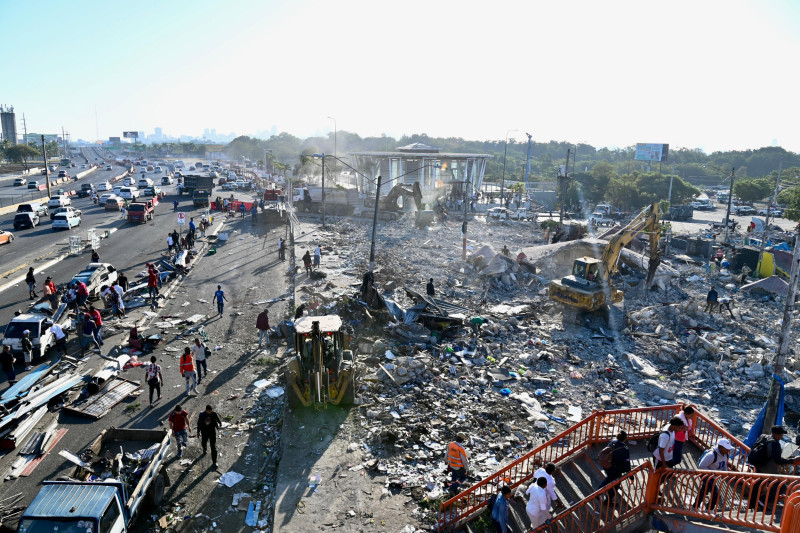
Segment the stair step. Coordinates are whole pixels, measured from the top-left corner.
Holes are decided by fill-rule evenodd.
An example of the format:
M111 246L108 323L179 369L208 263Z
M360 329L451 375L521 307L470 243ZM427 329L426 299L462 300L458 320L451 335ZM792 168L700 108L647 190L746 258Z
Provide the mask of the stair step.
M584 475L587 477L592 488L592 492L596 489L605 478L605 474L597 464L593 457L596 455L589 455L587 452L579 456L574 462ZM596 453L600 453L598 449Z

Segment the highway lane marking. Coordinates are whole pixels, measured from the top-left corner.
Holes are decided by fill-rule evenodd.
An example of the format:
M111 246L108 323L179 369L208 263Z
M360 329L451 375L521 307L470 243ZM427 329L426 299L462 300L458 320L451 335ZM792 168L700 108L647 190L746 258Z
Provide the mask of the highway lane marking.
M48 268L56 264L69 256L69 254L63 254L59 256L34 269L35 274L39 273ZM20 276L8 282L0 287L0 292L2 292L21 282L25 280L27 273L26 275ZM27 265L23 265L23 267Z

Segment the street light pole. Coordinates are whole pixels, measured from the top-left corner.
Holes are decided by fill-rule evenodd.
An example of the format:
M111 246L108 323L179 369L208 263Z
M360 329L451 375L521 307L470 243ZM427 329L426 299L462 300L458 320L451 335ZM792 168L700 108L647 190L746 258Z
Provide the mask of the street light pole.
M800 275L800 233L795 233L795 244L788 289L774 367L772 381L766 405L764 421L764 429L775 425L779 406L780 394L780 384L776 378L781 378L784 372L791 333L791 329L798 279Z
M338 158L337 147L337 123L335 118L330 116L326 118L333 120L334 124L334 158Z
M49 199L51 196L51 192L50 173L47 160L47 155L44 135L41 135L41 138L43 153L44 162L46 174L46 181L47 193Z
M726 214L724 222L725 224L725 231L724 235L723 244L727 245L729 236L729 221L730 217L731 205L733 193L733 187L735 175L735 169L736 168L732 167L731 174L731 179L729 192L727 205Z
M326 156L323 152L322 157L322 191L321 195L322 203L322 211L321 213L322 217L322 227L325 228L325 216L326 212L325 197L325 162Z
M504 206L504 184L506 168L507 146L508 136L511 132L515 132L519 130L513 129L509 129L506 134L504 144L504 151L503 168L501 184L501 197L500 199L501 203L501 207Z
M370 274L374 274L375 254L375 247L377 226L380 194L381 182L381 176L379 175L376 182L376 193L374 210L372 231L370 252L369 261L369 270Z

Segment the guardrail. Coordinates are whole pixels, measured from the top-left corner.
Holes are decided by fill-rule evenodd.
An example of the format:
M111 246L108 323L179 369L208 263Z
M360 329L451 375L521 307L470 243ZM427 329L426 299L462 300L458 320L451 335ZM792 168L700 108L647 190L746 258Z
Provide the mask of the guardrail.
M646 495L646 487L653 468L648 460L641 465L614 482L593 493L580 502L565 510L551 519L547 524L539 527L535 531L540 532L563 533L583 533L602 530L604 526L625 521L645 510L647 504ZM614 492L612 504L600 504L602 497L607 496ZM593 501L596 505L591 508L586 504Z
M625 430L630 440L649 438L663 427L683 409L682 404L641 408L598 411L531 451L525 455L454 497L442 503L437 516L437 524L440 531L470 517L484 507L500 482L504 482L514 488L529 481L536 469L546 462L558 463L592 445L608 442L621 430ZM750 467L743 461L750 449L718 425L698 412L695 416L695 431L690 437L692 441L705 449L713 445L718 438L725 437L731 441L740 455L731 460L731 466L739 470L747 471Z
M677 470L664 469L652 473L648 488L648 511L658 510L673 514L750 528L754 530L777 532L800 531L796 519L791 521L791 515L797 518L798 508L790 511L778 503L791 500L794 508L800 505L800 479L793 476L732 472Z

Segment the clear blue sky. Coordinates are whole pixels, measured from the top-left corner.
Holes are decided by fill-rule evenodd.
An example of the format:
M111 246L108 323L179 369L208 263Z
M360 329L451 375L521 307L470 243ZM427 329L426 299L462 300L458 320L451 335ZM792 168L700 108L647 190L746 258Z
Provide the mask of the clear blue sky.
M0 42L6 52L0 67L0 104L12 105L27 118L29 132L56 133L64 126L74 138L105 139L126 130L201 135L204 128L246 134L275 127L301 137L333 130L333 116L339 129L366 135L423 133L476 139L503 139L508 129L521 142L527 130L539 141L565 140L603 146L626 146L643 141L707 150L746 149L776 144L800 152L800 107L797 102L796 65L800 52L800 2L789 0L765 2L707 0L662 2L573 0L557 2L410 0L401 3L368 1L181 0L126 2L0 1Z

